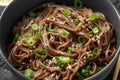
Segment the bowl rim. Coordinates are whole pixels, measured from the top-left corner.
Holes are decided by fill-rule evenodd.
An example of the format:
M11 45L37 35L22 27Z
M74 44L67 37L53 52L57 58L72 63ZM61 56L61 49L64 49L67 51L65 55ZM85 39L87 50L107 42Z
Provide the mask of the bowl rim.
M104 71L102 70L91 76L85 79L86 80L90 80L94 78L96 75L98 77L100 75L105 71L107 70L107 69L111 64L111 62L112 64L115 59L117 60L118 59L118 55L120 55L119 53L120 51L120 46L119 46L116 53L111 61L104 67ZM7 65L7 67L12 71L14 72L12 73L16 73L19 74L20 77L22 77L27 80L32 80L28 78L27 78L21 73L10 64L7 59L3 54L3 52L0 48L0 54L3 60L4 60ZM117 17L118 17L118 18L120 22L120 15L118 11L111 1L109 0L103 0L106 1L110 6L111 4L111 6L115 12ZM2 16L8 7L13 3L16 3L14 2L18 0L13 0L12 2L8 4L8 5L3 11L1 14L1 16ZM0 17L0 21L1 19L3 17ZM0 47L1 49L1 45ZM8 67L8 66L9 66L10 67Z

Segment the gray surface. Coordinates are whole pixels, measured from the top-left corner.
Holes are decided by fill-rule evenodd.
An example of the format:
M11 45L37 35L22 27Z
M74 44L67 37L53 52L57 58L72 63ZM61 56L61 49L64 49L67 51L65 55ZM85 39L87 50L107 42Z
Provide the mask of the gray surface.
M6 66L6 65L1 57L0 58L0 80L17 80L17 79L14 75ZM115 5L120 12L120 0L112 0L112 1ZM113 77L114 68L106 79L107 80L112 80L112 75ZM120 80L120 76L119 74L118 80ZM2 10L0 6L0 8L0 13Z

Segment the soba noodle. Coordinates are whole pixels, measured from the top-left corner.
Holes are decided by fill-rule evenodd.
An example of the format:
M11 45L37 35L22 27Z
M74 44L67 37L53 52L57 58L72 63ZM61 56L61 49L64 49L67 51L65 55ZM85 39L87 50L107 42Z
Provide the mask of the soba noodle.
M30 77L34 80L77 80L81 77L83 78L87 78L93 75L99 71L100 71L100 69L108 64L114 56L116 52L115 45L115 39L113 33L113 28L112 24L108 22L103 14L99 12L93 12L92 9L84 7L80 9L76 9L72 7L57 5L53 5L49 6L45 9L43 11L39 16L35 17L24 16L22 20L17 23L13 29L14 34L18 34L17 40L12 42L10 45L9 52L10 54L8 58L9 62L17 69L24 74L24 73L26 69L30 69L34 72L32 76Z

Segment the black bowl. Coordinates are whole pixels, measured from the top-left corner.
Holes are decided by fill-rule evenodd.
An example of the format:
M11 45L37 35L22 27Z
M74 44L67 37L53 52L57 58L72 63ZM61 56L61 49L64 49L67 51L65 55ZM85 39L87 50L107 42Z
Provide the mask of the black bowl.
M7 59L9 54L8 51L8 46L10 43L12 39L11 38L12 34L11 33L12 29L19 18L20 19L23 15L25 13L32 8L38 5L39 4L40 4L51 1L53 2L53 1L58 4L60 4L73 5L73 1L75 0L14 0L4 11L2 14L0 21L0 53L2 57L7 65L8 68L13 72L14 76L15 76L19 79L16 80L27 80L27 78L25 77L10 64ZM119 49L120 42L120 38L119 36L120 32L120 28L119 30L120 26L119 27L120 23L120 19L119 15L117 11L113 5L110 1L111 0L83 0L84 7L85 6L86 6L94 10L94 11L98 11L104 13L107 18L113 25L115 29L114 32L116 40L116 45L117 51L114 57L111 61L104 69L92 76L86 79L87 80L104 80L106 77L108 75L115 64L118 57L120 48Z

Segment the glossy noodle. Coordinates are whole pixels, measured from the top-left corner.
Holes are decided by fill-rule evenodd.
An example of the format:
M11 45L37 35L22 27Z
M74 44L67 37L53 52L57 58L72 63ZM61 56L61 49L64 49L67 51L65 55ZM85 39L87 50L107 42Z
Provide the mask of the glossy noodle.
M22 20L17 23L13 29L13 34L18 34L17 39L10 44L9 48L9 52L10 54L8 59L11 64L17 69L24 74L25 74L26 69L30 69L32 73L31 72L32 75L28 78L32 78L34 80L77 80L81 78L87 78L93 75L99 71L109 63L114 56L116 52L115 43L115 39L113 33L113 29L114 31L112 24L108 22L104 14L103 14L99 12L93 12L93 10L89 8L84 7L79 9L73 8L73 7L57 5L51 5L46 8L36 17L24 16Z

